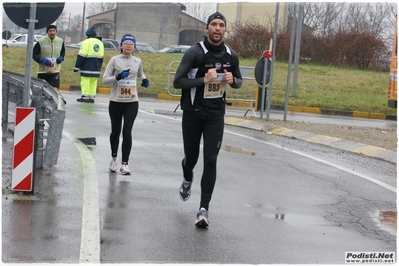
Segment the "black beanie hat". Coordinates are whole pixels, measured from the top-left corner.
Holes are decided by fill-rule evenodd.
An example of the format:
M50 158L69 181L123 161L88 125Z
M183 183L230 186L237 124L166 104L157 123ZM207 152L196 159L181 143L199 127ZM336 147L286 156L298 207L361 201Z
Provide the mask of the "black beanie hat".
M215 19L219 19L223 20L226 25L226 19L221 13L217 12L216 12L212 14L211 14L208 19L207 22L207 27L206 27L207 29L211 21Z
M57 26L55 25L48 25L46 28L46 33L50 30L48 29L52 29L52 28L56 30L57 32Z
M92 28L87 29L86 34L87 37L96 37L96 32L94 27L90 27Z

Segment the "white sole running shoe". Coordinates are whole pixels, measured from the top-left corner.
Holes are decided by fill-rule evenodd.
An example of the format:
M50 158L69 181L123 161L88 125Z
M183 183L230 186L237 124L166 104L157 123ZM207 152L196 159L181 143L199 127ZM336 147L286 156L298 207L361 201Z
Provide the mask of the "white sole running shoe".
M110 163L110 165L109 170L114 173L116 173L118 168L118 164L117 161L115 161L112 159Z
M130 171L128 167L128 165L124 164L123 163L120 169L121 174L124 175L131 175Z

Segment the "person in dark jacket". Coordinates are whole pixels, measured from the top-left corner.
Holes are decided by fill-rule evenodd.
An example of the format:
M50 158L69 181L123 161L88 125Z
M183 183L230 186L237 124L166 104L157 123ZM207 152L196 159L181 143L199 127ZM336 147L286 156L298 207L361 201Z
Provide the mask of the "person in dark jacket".
M74 69L74 73L80 71L81 81L81 88L82 96L76 100L79 102L83 102L94 103L94 99L97 91L97 81L100 76L103 61L104 53L104 46L101 40L96 37L96 32L94 27L90 27L86 32L87 39L81 43L80 49L78 53L77 58Z
M64 41L60 37L56 36L57 32L57 25L50 25L46 27L47 35L39 39L36 43L33 49L33 59L38 63L37 72L37 78L45 80L54 88L58 90L60 86L60 76L61 64L64 60L65 54L65 50Z
M185 201L189 199L194 175L193 170L199 158L201 137L203 137L203 154L204 166L201 181L201 197L199 209L195 223L198 226L207 228L209 224L208 217L209 206L216 180L216 166L218 154L222 143L224 127L225 99L227 84L232 88L239 89L242 84L242 78L239 66L239 59L237 53L224 44L223 37L226 31L226 19L221 13L217 12L209 16L207 23L207 36L205 40L189 48L184 55L176 72L173 84L175 88L182 90L180 105L183 111L182 122L182 130L184 150L184 157L182 161L183 181L179 190L181 199Z

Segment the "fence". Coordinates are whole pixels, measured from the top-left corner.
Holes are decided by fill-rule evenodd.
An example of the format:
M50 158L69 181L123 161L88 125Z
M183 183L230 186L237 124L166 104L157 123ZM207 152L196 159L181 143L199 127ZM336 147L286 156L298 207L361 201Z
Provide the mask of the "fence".
M228 104L234 104L238 105L243 103L249 106L244 115L245 117L250 110L256 118L256 115L253 104L257 101L254 98L254 90L256 87L256 83L254 75L254 67L240 66L240 71L242 76L243 82L243 86L239 89L228 89L226 92L226 100ZM167 85L166 89L169 95L178 97L181 96L181 89L175 89L172 84L174 75L181 61L174 61L169 64L168 70L168 74ZM175 113L180 104L178 104L174 111ZM256 92L255 95L256 98Z
M65 116L65 101L61 94L45 81L40 79L32 78L32 82L30 90L29 107L34 107L36 110L35 143L35 168L42 168L44 163L53 165L57 163L60 144ZM24 76L13 72L3 71L2 76L2 124L8 124L9 129L13 131L15 124L15 117L13 110L22 105L24 88Z

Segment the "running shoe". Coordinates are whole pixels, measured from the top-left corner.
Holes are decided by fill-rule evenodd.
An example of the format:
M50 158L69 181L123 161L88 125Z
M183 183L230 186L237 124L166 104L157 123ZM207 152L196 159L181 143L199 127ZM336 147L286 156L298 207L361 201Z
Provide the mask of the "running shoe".
M207 228L209 227L208 215L208 211L205 208L201 207L201 208L197 214L197 218L195 223L198 227Z
M180 193L180 197L183 201L187 201L190 197L191 193L191 187L192 181L186 181L184 178L179 191Z
M130 171L127 164L122 164L121 168L120 169L121 174L124 175L131 175Z
M117 172L118 166L118 164L116 160L111 159L109 170L114 173Z

